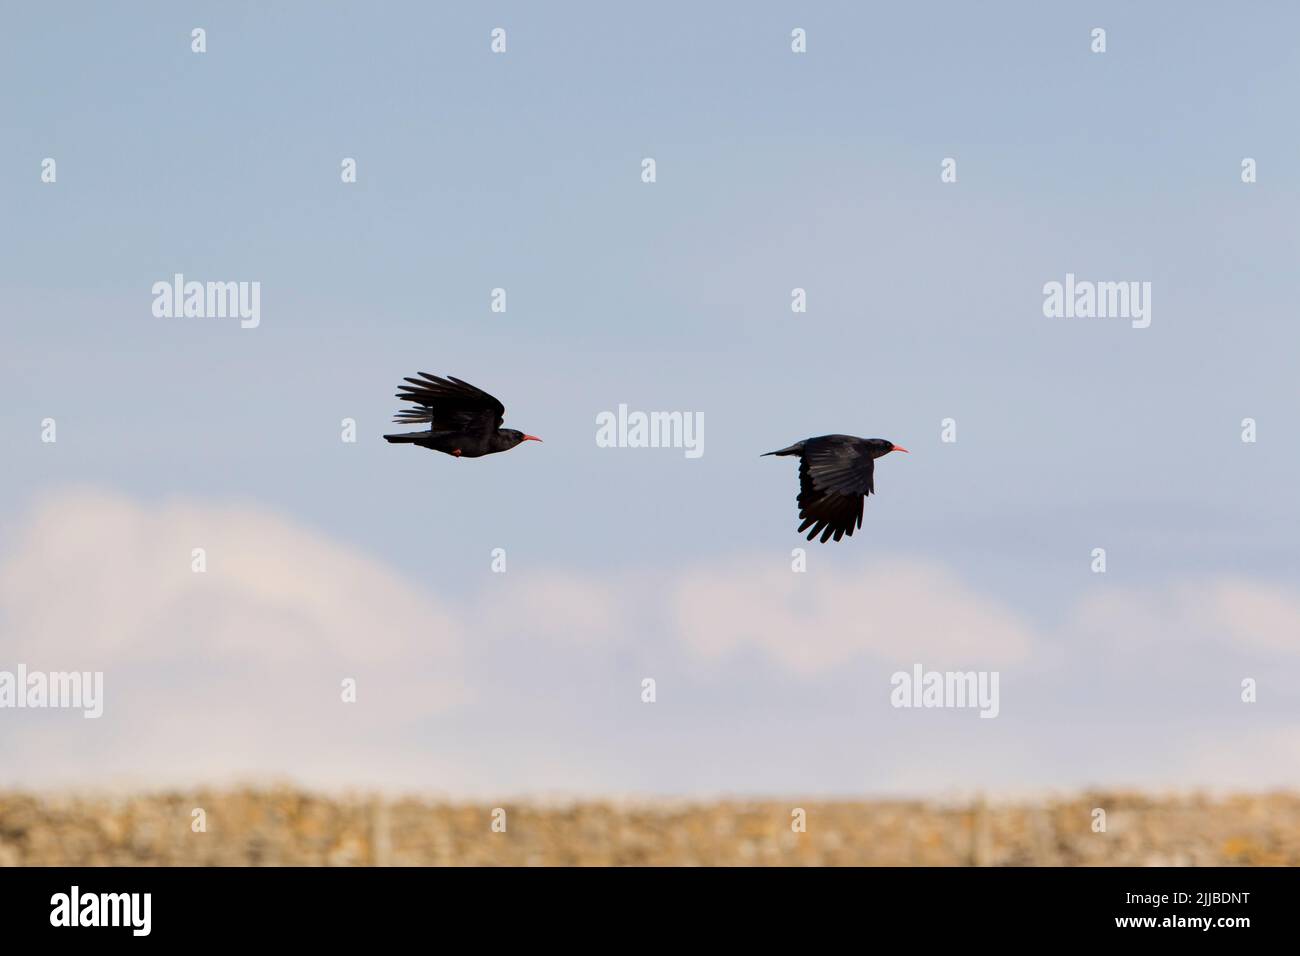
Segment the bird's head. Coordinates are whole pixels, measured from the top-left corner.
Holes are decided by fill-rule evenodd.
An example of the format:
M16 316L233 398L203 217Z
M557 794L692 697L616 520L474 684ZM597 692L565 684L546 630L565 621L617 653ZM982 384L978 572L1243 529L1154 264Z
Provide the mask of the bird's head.
M514 447L526 441L543 441L535 436L529 435L514 429L500 429L498 432L499 440L504 450Z
M900 452L908 453L907 449L895 444L891 441L882 439L871 439L868 443L871 447L871 451L873 458L878 458L895 451Z

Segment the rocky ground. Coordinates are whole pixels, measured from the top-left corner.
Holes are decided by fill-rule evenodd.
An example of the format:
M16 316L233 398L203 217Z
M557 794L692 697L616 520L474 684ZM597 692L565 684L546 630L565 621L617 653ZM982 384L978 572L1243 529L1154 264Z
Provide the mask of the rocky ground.
M1132 794L1100 793L1042 803L800 802L779 801L514 803L504 805L445 803L414 799L332 798L286 789L161 794L129 797L53 797L0 792L0 865L1188 865L1300 865L1300 795L1155 798ZM807 829L797 833L800 809Z

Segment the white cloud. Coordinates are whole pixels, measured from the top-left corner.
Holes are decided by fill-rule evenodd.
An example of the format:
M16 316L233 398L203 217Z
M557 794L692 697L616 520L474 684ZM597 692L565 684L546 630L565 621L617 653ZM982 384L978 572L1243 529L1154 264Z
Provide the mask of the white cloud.
M673 599L675 629L701 659L717 659L752 644L776 663L810 676L865 654L892 661L917 661L939 668L974 665L991 668L1026 659L1035 638L1030 627L1013 609L972 589L942 567L925 561L876 561L851 569L825 568L798 574L779 564L745 561L726 568L700 569L679 580Z
M1215 642L1251 651L1292 655L1300 653L1300 595L1295 590L1271 582L1250 580L1237 575L1207 576L1193 582L1184 581L1153 589L1118 588L1080 600L1074 611L1071 628L1085 639L1097 640L1137 654L1163 643Z
M520 569L497 576L483 596L476 617L484 627L506 635L526 630L532 639L543 638L563 646L591 646L616 642L622 637L627 624L622 615L637 592L625 582L608 576L594 578L569 572Z
M1274 788L1300 786L1300 724L1292 722L1274 722L1262 717L1261 724L1244 733L1234 728L1197 735L1193 738L1177 742L1178 751L1174 759L1178 774L1189 783L1204 785L1218 792L1260 791Z
M87 721L77 712L0 711L0 784L158 785L276 778L329 787L433 788L462 795L545 790L615 792L647 786L672 791L704 779L712 789L784 789L793 773L800 787L939 792L974 783L991 791L1107 782L1252 787L1251 767L1269 766L1269 782L1287 783L1297 736L1276 689L1258 706L1235 703L1236 679L1218 681L1222 662L1183 657L1188 672L1167 673L1168 640L1200 637L1294 661L1300 599L1284 586L1224 576L1143 591L1111 588L1069 606L1058 629L1035 627L1007 600L979 591L939 563L864 555L858 564L823 562L798 575L779 557L748 556L668 570L576 572L513 564L506 575L485 574L477 594L436 594L341 543L256 507L177 501L154 505L92 490L49 496L7 540L0 566L0 668L105 671L104 717ZM962 723L958 716L890 712L880 671L917 662L931 669L1004 669L1002 719ZM753 713L755 696L777 689L761 735L745 731L728 715ZM639 680L648 665L662 682L654 709L639 703ZM1164 697L1134 699L1133 687L1146 673ZM763 770L774 750L790 755L792 773ZM358 679L358 704L338 699L343 677ZM793 685L833 696L811 708ZM1181 746L1149 747L1180 728L1188 734ZM191 571L191 550L206 549L208 572ZM1250 754L1229 745L1235 734L1250 733ZM1128 709L1115 709L1114 686L1123 686ZM727 770L693 777L691 769L715 764ZM1272 670L1273 687L1286 687L1288 671ZM843 762L846 751L860 754L862 766Z
M0 568L0 611L5 637L0 668L104 671L105 714L99 721L61 720L71 715L11 710L0 712L15 742L14 723L44 745L70 778L90 768L130 777L193 773L218 778L226 772L281 773L310 766L328 778L347 780L350 760L370 749L380 758L392 734L410 722L444 712L467 698L459 678L463 631L447 608L379 563L325 537L256 508L173 502L150 508L117 496L89 491L51 496L37 507ZM344 678L358 680L357 704L340 700ZM190 565L193 548L206 550L207 571L196 574Z
M1294 592L1275 585L1251 581L1238 577L1213 580L1207 586L1187 595L1190 613L1203 628L1216 632L1235 644L1260 650L1300 654L1300 598Z

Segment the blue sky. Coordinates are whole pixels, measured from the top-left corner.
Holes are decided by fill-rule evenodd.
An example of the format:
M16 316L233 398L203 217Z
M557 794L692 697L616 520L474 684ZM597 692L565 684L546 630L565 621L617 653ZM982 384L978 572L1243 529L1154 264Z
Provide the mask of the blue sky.
M371 561L417 599L452 607L472 704L367 730L402 742L375 781L426 785L411 763L436 758L464 788L536 789L572 779L599 790L939 790L971 781L985 787L1232 782L1225 755L1249 735L1264 766L1297 746L1300 696L1286 679L1251 711L1234 697L1240 676L1300 676L1296 648L1300 457L1295 439L1298 127L1288 120L1300 70L1292 49L1300 14L1281 5L797 4L380 4L214 4L46 5L9 10L0 39L0 199L1 367L0 556L88 590L97 570L69 566L32 543L39 519L125 509L148 528L186 501L214 527L227 508ZM992 603L1025 623L1026 647L954 654L952 666L1004 669L999 720L955 723L881 709L891 672L948 646L907 627L801 672L748 623L723 665L700 653L686 611L659 622L661 605L725 619L722 606L673 603L694 578L725 573L718 594L751 590L797 548L794 463L758 454L827 431L889 438L913 450L881 461L860 536L811 550L809 576L831 582L832 632L919 602L918 627L956 628ZM383 443L398 381L418 369L468 378L506 402L506 423L546 439L495 458L461 462ZM193 279L260 281L262 324L152 317L150 286L179 272ZM1153 323L1043 317L1041 286L1065 276L1153 283ZM596 447L594 416L619 406L703 413L706 454ZM12 584L0 611L14 646L60 648L48 666L80 667L77 637L45 633L40 605ZM497 586L488 553L505 547L516 592L496 599L513 621L479 640L473 622ZM1224 593L1199 622L1249 618L1265 639L1186 631L1185 598ZM146 702L173 671L148 672L131 656L107 659L107 682ZM562 640L579 623L528 583L608 607L587 643ZM196 768L265 770L237 741ZM520 774L493 743L498 733L551 764ZM1151 733L1189 742L1182 763L1151 766ZM374 610L374 626L414 630L402 655L420 656L419 619ZM664 700L637 711L641 673L663 673ZM0 737L0 755L27 753L29 736L16 721ZM173 620L198 622L206 605L182 588ZM91 550L129 568L133 552L110 537ZM348 781L287 761L279 769L308 780ZM241 626L275 634L254 600ZM791 645L826 640L792 617ZM790 313L791 288L807 288L809 312ZM808 53L790 53L791 28L808 30ZM489 31L507 29L508 53L490 53ZM358 160L358 183L339 182L342 158ZM1240 182L1242 157L1258 160L1259 182ZM358 420L358 443L338 440L343 417ZM508 312L488 310L493 287L508 289ZM1094 546L1109 553L1104 577L1088 569ZM208 53L190 52L192 27L207 29ZM1089 31L1107 29L1107 53L1089 52ZM44 417L59 422L55 446L38 440ZM1258 420L1259 442L1240 442L1242 418ZM943 158L957 158L958 182L939 182ZM57 160L58 183L40 182L42 158ZM645 156L656 158L658 182L639 181ZM958 442L939 441L946 417L957 420ZM366 634L343 659L364 664Z

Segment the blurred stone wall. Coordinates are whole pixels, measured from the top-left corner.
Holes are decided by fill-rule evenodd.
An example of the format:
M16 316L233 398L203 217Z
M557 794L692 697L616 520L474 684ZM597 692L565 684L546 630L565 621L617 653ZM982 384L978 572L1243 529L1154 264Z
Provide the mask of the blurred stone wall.
M1300 865L1300 795L1155 798L1132 794L1100 793L1043 803L815 802L784 801L504 803L504 832L494 832L494 805L399 799L324 797L289 789L156 794L130 797L57 797L0 792L0 865L1099 865ZM804 810L806 832L794 832L795 808ZM1105 810L1105 832L1094 832L1095 809ZM200 808L206 832L195 832Z

